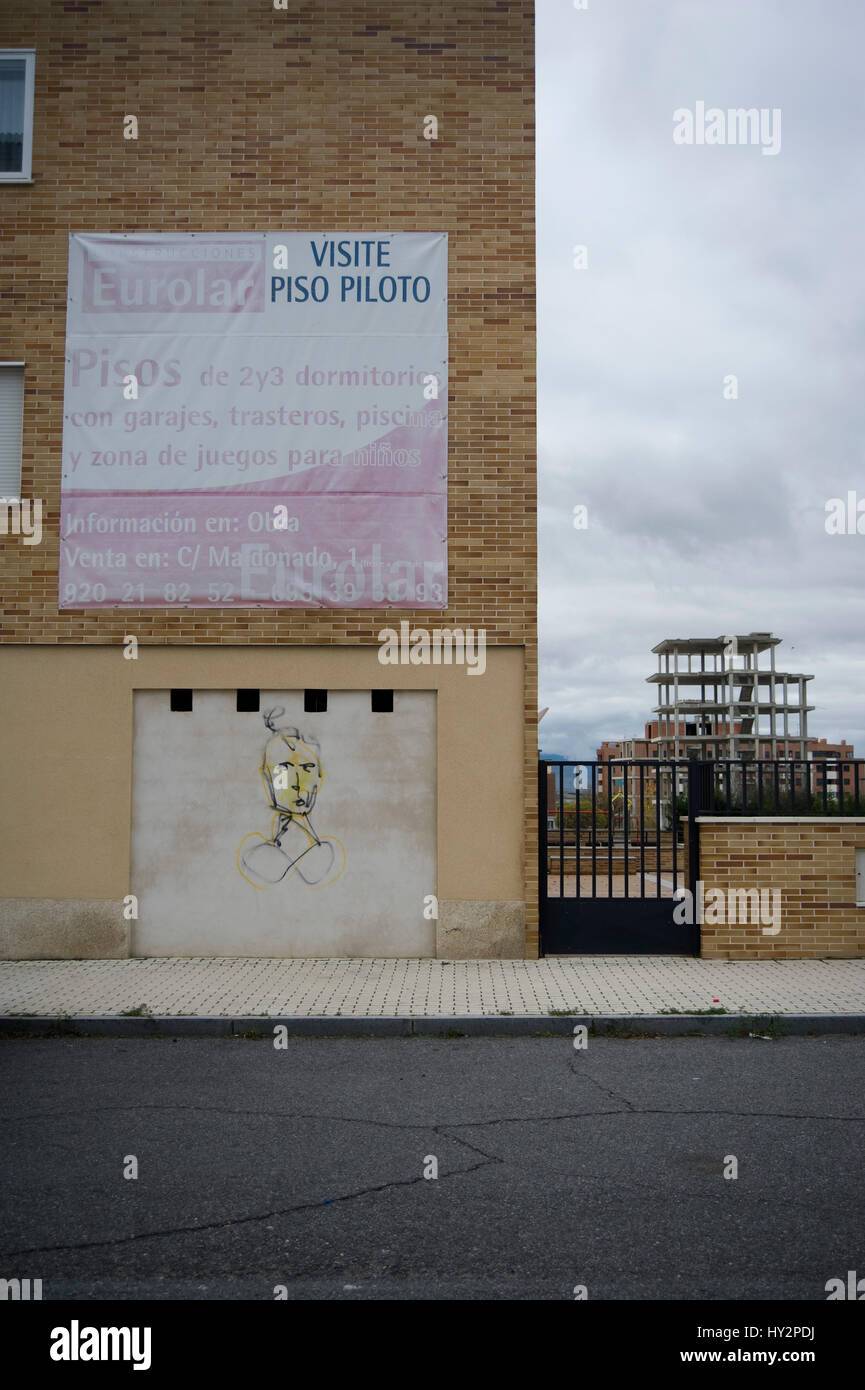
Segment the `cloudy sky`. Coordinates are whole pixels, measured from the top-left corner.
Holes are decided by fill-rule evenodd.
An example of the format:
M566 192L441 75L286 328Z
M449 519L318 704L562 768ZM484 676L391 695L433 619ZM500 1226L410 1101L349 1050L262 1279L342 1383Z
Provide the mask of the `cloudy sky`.
M827 535L826 502L851 490L865 500L865 292L865 169L864 6L855 0L589 0L585 12L568 0L537 0L539 410L541 657L540 704L551 706L540 730L544 752L591 758L600 740L639 733L652 711L652 646L665 637L770 631L783 639L775 655L780 669L811 674L809 733L832 740L847 736L865 756L865 535ZM675 144L673 112L708 108L780 109L781 151L764 155L760 144ZM588 529L574 529L574 506L588 507ZM576 245L587 246L588 269L573 268ZM738 399L724 399L725 377L737 377Z

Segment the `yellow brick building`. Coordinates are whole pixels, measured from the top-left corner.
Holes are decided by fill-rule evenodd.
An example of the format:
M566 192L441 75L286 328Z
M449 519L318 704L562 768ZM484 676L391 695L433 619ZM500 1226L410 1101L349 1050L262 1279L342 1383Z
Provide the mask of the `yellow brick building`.
M0 538L3 800L0 953L8 958L150 955L537 955L536 587L533 6L470 0L455 6L392 1L361 7L336 0L274 5L236 0L168 0L154 7L33 0L0 16L0 76L21 54L34 78L31 169L1 180L0 388L23 382L18 496L43 502L42 539L30 545L10 527ZM203 607L60 608L58 597L69 234L258 233L446 233L448 240L448 599L443 610ZM239 831L272 847L260 774L273 709L304 745L320 747L318 800L329 859L345 851L339 881L295 871L268 896L243 877ZM414 628L485 632L486 669L473 680L464 665L381 665L379 633L404 621ZM6 431L6 464L17 446Z

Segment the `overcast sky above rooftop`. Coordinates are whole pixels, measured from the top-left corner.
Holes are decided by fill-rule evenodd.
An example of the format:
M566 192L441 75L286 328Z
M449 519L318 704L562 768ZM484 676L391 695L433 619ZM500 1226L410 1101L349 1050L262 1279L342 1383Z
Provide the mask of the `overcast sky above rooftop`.
M834 740L847 736L865 756L865 535L827 535L826 500L865 492L865 348L863 270L865 5L856 0L590 0L585 12L568 0L537 0L538 215L541 705L551 708L539 730L543 752L590 758L601 740L639 734L652 711L653 646L664 638L770 631L783 639L775 654L779 669L811 674L809 733ZM763 155L761 144L675 144L673 112L709 108L781 109L781 150ZM573 246L587 246L588 269L573 269ZM588 529L572 526L577 504L588 506ZM724 378L738 378L738 400L724 400Z

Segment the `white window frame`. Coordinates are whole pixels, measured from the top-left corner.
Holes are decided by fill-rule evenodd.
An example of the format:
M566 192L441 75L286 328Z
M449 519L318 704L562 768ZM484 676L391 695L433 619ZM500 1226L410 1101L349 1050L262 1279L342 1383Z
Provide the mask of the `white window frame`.
M856 905L865 907L865 848L855 848L856 895Z
M0 182L13 183L32 183L32 155L35 81L35 49L0 49L0 59L25 59L25 69L22 160L21 171L0 171Z

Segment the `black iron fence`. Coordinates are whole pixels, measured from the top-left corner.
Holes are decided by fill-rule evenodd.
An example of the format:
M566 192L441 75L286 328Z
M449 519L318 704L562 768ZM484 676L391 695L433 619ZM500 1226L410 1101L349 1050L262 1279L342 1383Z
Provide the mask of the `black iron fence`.
M540 786L545 819L541 829L541 866L549 890L563 896L644 898L668 896L696 876L698 845L696 818L700 815L865 815L865 760L715 760L614 759L603 761L540 762Z
M805 761L792 759L754 760L728 760L698 762L700 813L726 815L859 815L865 813L865 759ZM677 789L681 810L688 811L687 791Z

